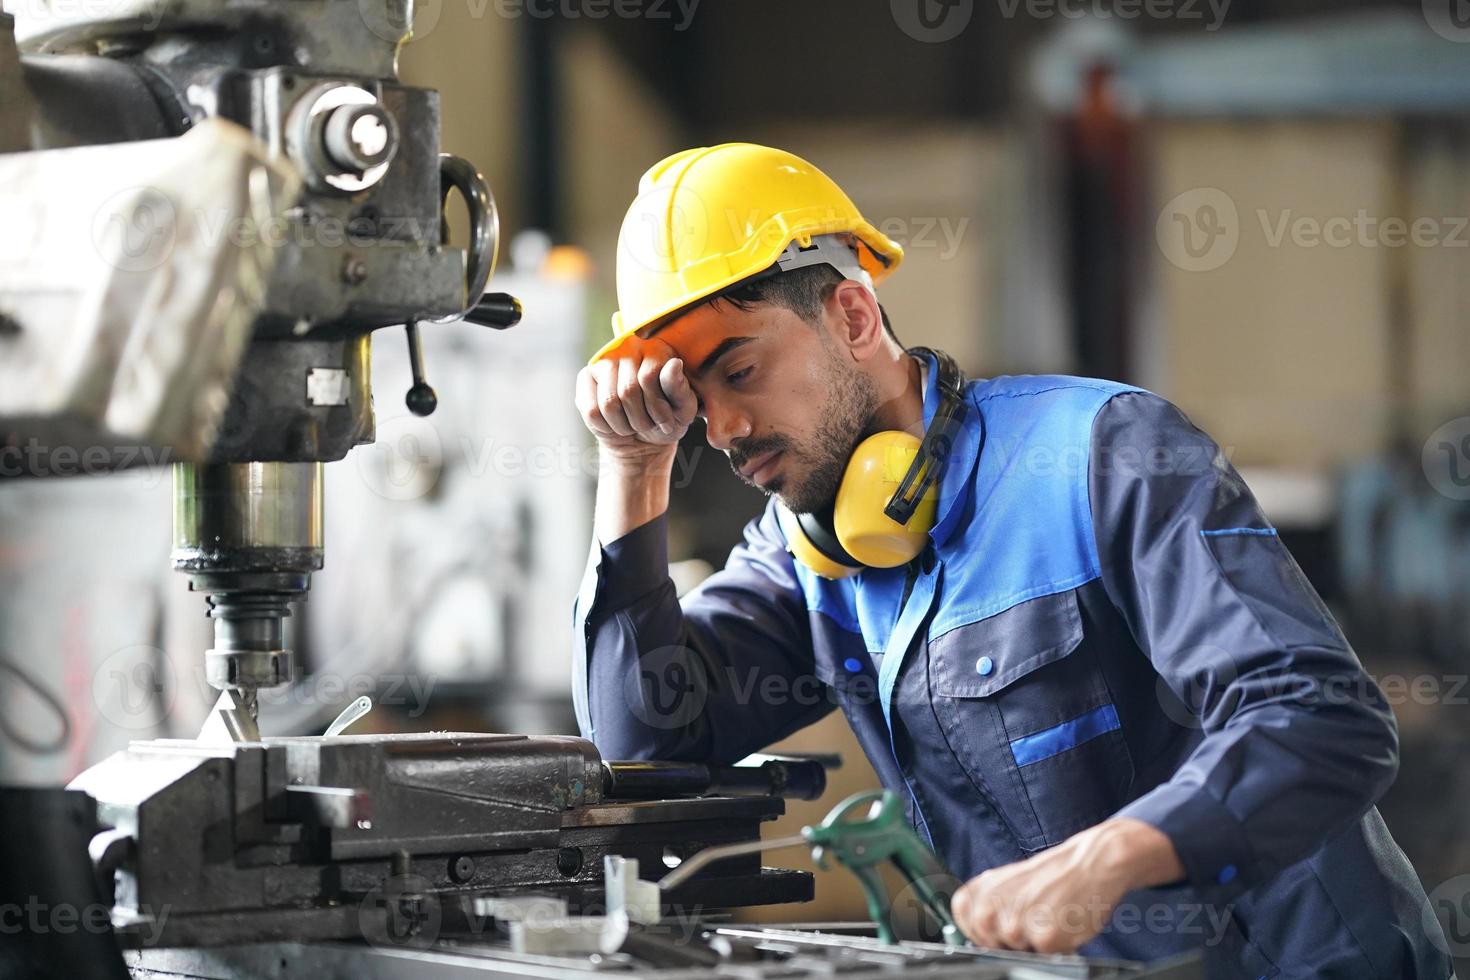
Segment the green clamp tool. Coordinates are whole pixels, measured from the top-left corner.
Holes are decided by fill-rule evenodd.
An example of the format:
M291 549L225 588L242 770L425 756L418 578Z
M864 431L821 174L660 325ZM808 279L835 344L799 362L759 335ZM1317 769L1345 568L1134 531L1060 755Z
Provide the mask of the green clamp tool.
M660 891L669 892L711 863L735 856L804 845L811 847L817 866L827 871L829 856L854 873L863 888L870 917L875 924L880 942L896 944L889 899L878 869L883 862L891 862L907 882L920 906L931 914L940 925L944 943L953 946L969 945L950 914L950 898L959 883L908 825L899 796L887 791L864 791L839 803L818 825L806 826L798 836L713 847L695 854L659 882Z
M899 798L889 791L870 791L857 794L837 805L819 825L805 827L801 835L812 848L813 860L826 871L829 855L854 873L864 890L869 915L877 927L879 940L886 944L896 943L887 893L877 867L885 861L891 862L905 879L921 906L939 922L944 942L952 946L968 945L950 914L950 899L958 883L908 824Z

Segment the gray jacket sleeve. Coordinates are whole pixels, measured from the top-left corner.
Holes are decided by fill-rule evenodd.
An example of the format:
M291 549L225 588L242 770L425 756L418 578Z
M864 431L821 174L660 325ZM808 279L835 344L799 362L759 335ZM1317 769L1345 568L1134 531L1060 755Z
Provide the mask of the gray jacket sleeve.
M812 638L805 603L771 505L746 526L743 542L733 548L725 567L680 600L668 573L666 520L663 514L602 548L594 540L587 571L574 607L574 702L580 729L607 759L658 759L730 764L815 721L832 709L832 702L813 674Z
M1390 785L1397 769L1397 729L1384 695L1363 669L1329 612L1259 508L1251 492L1214 441L1165 400L1149 393L1127 393L1110 400L1094 422L1090 491L1102 577L1110 597L1160 676L1159 704L1203 735L1191 754L1171 778L1120 811L1156 826L1171 838L1195 888L1210 899L1228 899L1308 855L1345 826L1359 819Z

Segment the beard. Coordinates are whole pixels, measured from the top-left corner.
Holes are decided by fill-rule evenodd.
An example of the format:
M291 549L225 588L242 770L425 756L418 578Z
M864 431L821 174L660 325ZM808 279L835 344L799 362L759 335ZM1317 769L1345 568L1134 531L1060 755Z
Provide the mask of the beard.
M794 514L820 512L831 507L853 451L870 426L878 405L877 391L870 377L830 353L823 371L823 384L829 394L810 440L799 442L781 433L744 441L729 457L738 477L740 468L760 456L773 451L781 451L787 471L763 488L742 478L768 495L777 495ZM805 473L792 473L793 468Z

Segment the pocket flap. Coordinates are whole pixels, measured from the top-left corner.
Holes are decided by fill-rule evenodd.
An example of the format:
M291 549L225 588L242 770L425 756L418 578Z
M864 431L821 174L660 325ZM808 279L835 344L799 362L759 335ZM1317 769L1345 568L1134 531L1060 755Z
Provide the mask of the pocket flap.
M990 617L954 628L929 642L934 692L942 696L975 698L989 696L1036 669L1067 656L1081 643L1083 631L1074 589L1026 600Z

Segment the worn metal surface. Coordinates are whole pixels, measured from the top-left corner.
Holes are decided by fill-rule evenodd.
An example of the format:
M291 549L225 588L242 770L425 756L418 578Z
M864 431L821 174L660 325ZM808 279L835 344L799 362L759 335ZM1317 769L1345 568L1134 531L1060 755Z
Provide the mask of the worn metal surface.
M591 980L611 974L628 979L690 980L715 976L738 976L748 980L847 977L857 980L903 975L948 980L1056 980L1062 978L1135 978L1139 980L1202 980L1204 974L1198 959L1149 967L1123 962L948 947L910 941L887 947L861 934L821 932L806 928L729 928L682 921L642 932L651 942L626 944L625 950L609 954L599 951L600 923L589 924L580 942L567 930L560 946L540 946L541 935L533 943L540 952L515 953L491 936L467 941L442 941L426 948L331 943L266 945L208 950L155 950L128 952L126 959L134 977L194 977L222 980L340 976L363 980L537 977L546 980ZM695 956L668 956L680 952L714 954L717 965L694 965Z
M609 805L602 800L604 764L591 744L579 738L430 733L418 735L270 738L254 743L214 744L168 740L138 742L82 774L71 785L97 799L100 820L133 841L123 849L113 837L114 920L123 942L134 947L415 935L431 920L435 937L474 930L476 900L491 895L550 894L563 897L574 914L604 911L603 862L608 855L626 856L657 875L668 856L681 857L710 845L758 837L760 824L783 811L780 799L706 799ZM669 905L687 909L806 900L813 893L810 874L763 870L754 854L665 897Z
M0 431L34 449L20 473L7 471L6 476L53 477L205 454L219 430L232 381L241 363L279 253L260 242L223 233L205 234L201 221L225 228L277 221L296 196L299 179L290 164L267 159L257 141L233 123L213 120L180 139L0 155L0 211L7 217L0 245L0 306L10 326L0 332Z
M0 39L0 77L11 81L0 145L15 150L71 149L84 157L98 201L83 202L88 221L45 215L50 237L7 235L36 262L55 263L57 284L20 276L0 291L0 313L20 326L0 335L62 334L42 340L67 354L57 372L89 373L77 397L61 407L21 376L0 408L0 433L110 448L125 440L168 449L175 459L222 462L335 460L373 437L367 336L372 330L416 319L450 319L474 307L494 266L499 237L494 202L483 177L466 161L441 153L438 94L396 82L396 55L412 24L412 0L368 4L345 0L243 5L216 0L126 0L107 4L15 4L16 53L7 31ZM208 387L182 356L149 364L151 387L184 402L197 427L182 433L146 419L119 433L97 405L111 390L89 362L124 345L87 344L58 328L54 296L58 287L90 297L85 284L112 277L130 288L105 297L112 316L146 312L158 343L199 358L217 350ZM224 118L253 135L252 151L300 179L265 208L238 214L213 201L257 192L258 177L231 173L222 161L194 161L180 179L170 180L171 139ZM166 294L167 279L200 279L196 270L219 266L194 253L207 246L227 257L234 251L270 257L249 282L215 284L233 300L204 310L139 306ZM88 252L98 203L112 203L135 238L157 227L168 247L161 255L127 256L130 275L93 276L68 264ZM449 187L459 188L471 210L472 239L465 250L445 243L442 210ZM148 140L153 159L123 174L97 154L100 144L134 144ZM74 186L42 187L10 177L4 183L26 209L76 194ZM202 322L228 314L241 321L230 343L199 339ZM86 302L73 315L79 331L102 332L103 311ZM187 181L201 174L232 183L195 198ZM337 372L336 397L322 398L321 371ZM31 153L15 153L7 166L24 168ZM2 359L17 363L13 338ZM143 200L110 201L127 190ZM70 428L40 427L64 417Z

